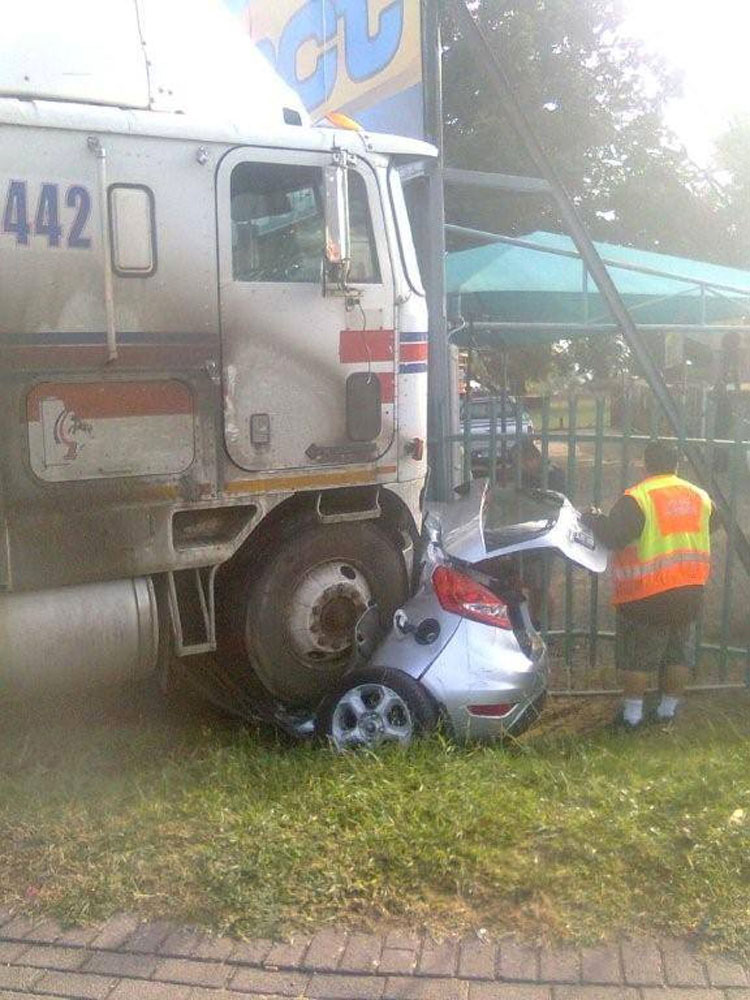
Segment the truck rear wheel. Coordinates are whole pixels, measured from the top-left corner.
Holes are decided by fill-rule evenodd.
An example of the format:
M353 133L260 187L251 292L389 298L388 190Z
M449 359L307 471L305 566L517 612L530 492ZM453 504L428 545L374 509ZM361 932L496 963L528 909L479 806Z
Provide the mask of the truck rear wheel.
M377 604L385 627L396 608L407 598L408 584L403 556L381 528L370 522L326 524L305 522L296 533L287 536L269 552L258 575L246 582L240 627L250 664L262 683L277 698L289 706L314 705L337 684L349 664L355 623L371 604Z

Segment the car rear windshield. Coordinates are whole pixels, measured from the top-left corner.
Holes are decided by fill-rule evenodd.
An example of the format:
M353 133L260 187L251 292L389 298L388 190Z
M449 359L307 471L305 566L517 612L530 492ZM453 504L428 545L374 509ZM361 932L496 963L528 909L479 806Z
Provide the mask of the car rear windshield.
M541 490L511 487L497 487L491 491L484 512L485 519L484 524L485 548L489 551L540 537L550 530L556 523L563 500L561 495Z

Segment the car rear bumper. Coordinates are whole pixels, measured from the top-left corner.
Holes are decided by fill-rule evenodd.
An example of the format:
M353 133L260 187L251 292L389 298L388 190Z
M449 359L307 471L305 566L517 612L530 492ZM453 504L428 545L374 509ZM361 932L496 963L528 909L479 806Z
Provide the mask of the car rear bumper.
M534 704L546 690L548 673L547 652L541 641L537 652L530 657L522 650L513 632L500 629L464 619L454 635L421 678L423 684L440 705L457 741L490 741L501 737L519 727L527 712L532 711ZM509 705L507 713L499 717L473 714L469 706L489 706Z

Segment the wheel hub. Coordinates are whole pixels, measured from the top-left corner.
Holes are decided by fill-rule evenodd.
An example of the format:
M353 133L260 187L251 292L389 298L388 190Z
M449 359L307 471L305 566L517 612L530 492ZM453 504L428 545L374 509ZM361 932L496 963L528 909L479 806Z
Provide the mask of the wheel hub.
M385 733L385 725L383 719L375 712L368 712L359 719L359 727L368 740L376 740Z
M373 749L384 743L409 744L414 734L414 721L406 703L398 693L386 685L367 683L351 688L343 694L332 712L331 734L335 745L340 750L365 746Z
M357 593L348 593L344 587L334 589L333 595L329 590L324 594L320 604L313 608L313 614L316 620L312 630L329 638L333 643L341 639L348 640L352 630L364 608L360 612L361 602Z
M343 659L352 647L354 626L373 601L371 591L365 576L352 564L334 560L315 567L304 576L290 597L289 616L289 630L292 646L296 655L310 665Z

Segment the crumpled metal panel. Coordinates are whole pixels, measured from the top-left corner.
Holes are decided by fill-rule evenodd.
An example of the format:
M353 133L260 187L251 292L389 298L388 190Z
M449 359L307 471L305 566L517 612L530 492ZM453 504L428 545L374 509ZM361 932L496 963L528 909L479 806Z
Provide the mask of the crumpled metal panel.
M582 522L580 514L567 498L558 495L559 501L553 501L554 494L548 494L551 502L545 506L542 502L533 519L522 520L524 498L534 499L531 491L506 490L510 516L492 530L488 530L488 508L492 493L486 480L475 480L466 496L449 503L432 503L429 509L430 522L439 533L442 548L450 556L474 563L519 552L551 548L573 562L595 573L603 573L607 566L608 551ZM542 491L537 492L543 502Z

